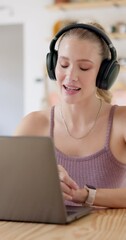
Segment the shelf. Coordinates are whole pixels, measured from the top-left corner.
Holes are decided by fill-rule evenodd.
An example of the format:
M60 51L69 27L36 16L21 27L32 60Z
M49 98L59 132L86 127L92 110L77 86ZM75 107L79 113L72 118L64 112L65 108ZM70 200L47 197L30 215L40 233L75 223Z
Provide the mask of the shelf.
M121 66L120 68L121 72L126 72L126 66Z
M109 33L109 36L114 39L126 39L126 33Z
M105 1L101 1L97 2L99 1L95 2L97 1L88 2L84 1L86 2L81 2L75 3L77 2L63 3L53 4L48 6L48 9L53 10L73 10L77 9L92 8L110 7L113 6L118 7L122 6L126 6L126 0L105 0L107 1L103 0Z

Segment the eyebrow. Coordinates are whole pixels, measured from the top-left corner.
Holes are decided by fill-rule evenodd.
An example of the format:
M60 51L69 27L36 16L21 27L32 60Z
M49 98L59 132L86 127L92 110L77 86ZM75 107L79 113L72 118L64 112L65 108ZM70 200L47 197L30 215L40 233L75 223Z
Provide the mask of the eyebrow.
M94 63L94 62L88 59L80 59L76 61L81 62L79 61L84 62Z
M77 62L87 62L95 64L94 63L94 62L88 59L78 59ZM58 57L61 59L69 60L69 58L62 56Z

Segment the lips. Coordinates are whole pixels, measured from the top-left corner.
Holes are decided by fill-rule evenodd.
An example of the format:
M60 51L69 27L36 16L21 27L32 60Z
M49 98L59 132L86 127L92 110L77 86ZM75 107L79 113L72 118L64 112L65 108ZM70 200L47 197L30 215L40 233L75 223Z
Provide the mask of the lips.
M64 87L66 91L79 91L81 88L74 86L69 86L63 85L63 87Z

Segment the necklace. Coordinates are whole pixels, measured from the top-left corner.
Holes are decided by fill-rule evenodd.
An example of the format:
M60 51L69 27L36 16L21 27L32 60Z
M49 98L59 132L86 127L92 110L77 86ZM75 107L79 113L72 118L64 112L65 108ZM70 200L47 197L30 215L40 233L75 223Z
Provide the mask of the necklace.
M71 134L65 119L63 115L62 108L61 106L60 110L60 114L62 119L67 132L69 136L73 138L73 139L80 140L88 136L89 134L93 129L94 128L100 113L102 106L102 99L100 99L100 104L96 117L93 125L86 134L80 137L75 137Z

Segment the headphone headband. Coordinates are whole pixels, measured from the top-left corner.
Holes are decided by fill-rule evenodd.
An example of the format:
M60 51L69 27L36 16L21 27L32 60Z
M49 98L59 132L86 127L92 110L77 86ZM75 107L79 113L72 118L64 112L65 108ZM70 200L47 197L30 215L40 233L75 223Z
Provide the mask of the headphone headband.
M72 29L80 28L89 30L90 31L96 33L96 35L97 35L106 42L107 46L108 46L111 53L111 55L112 59L116 60L117 56L116 50L108 36L100 29L92 25L80 23L75 23L77 24L71 24L65 27L58 32L52 40L50 44L50 51L53 51L55 47L55 45L57 41L60 37L61 36L66 32Z
M101 64L97 75L96 82L96 87L100 88L101 89L108 90L113 84L117 77L119 72L120 66L117 60L117 55L116 50L108 36L105 33L105 32L98 28L92 25L88 24L78 23L74 23L76 24L71 24L65 27L58 32L52 40L50 44L50 52L46 55L47 71L49 76L51 80L56 80L55 71L56 66L58 57L58 52L55 48L56 43L60 36L61 36L66 32L72 29L78 29L76 28L86 29L90 31L90 32L94 32L97 36L105 42L108 47L111 54L111 59L107 58L103 60Z

